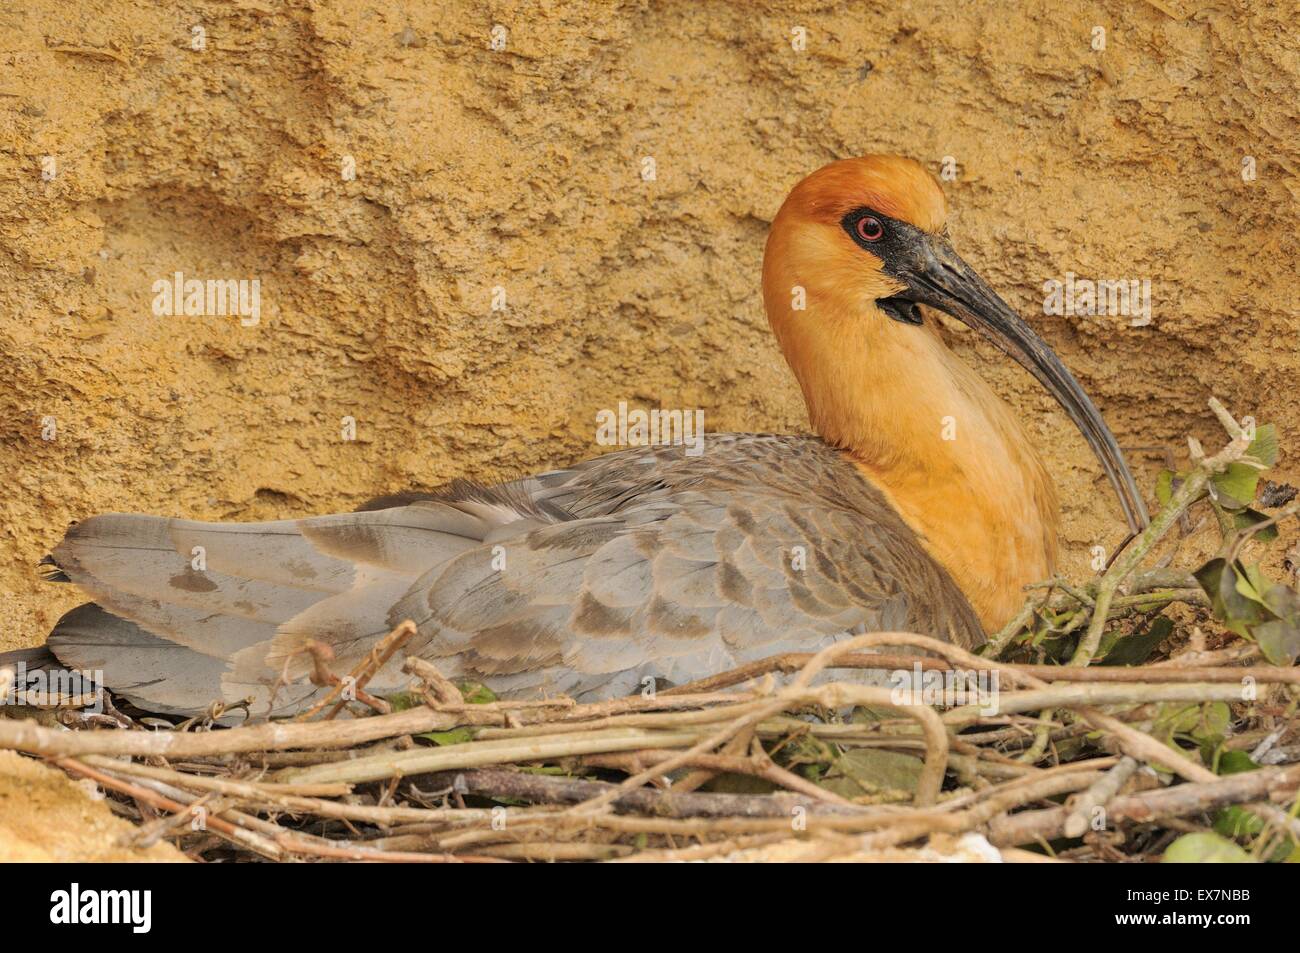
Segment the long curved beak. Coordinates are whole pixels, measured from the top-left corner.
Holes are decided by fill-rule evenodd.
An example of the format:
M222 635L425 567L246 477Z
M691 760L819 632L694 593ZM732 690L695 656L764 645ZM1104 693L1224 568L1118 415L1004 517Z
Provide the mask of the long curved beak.
M933 306L953 316L980 332L1030 372L1061 405L1090 445L1115 490L1131 533L1137 534L1150 523L1146 507L1117 442L1094 404L1050 347L955 252L946 240L928 235L925 240L914 244L909 260L893 274L908 285L908 291L885 302L900 298Z

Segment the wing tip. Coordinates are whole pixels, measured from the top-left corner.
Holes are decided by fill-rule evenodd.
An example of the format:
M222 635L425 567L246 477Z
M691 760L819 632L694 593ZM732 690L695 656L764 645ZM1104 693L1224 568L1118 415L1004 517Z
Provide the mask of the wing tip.
M36 569L38 575L43 582L60 583L67 583L72 581L65 569L58 563L52 555L47 554L38 563Z

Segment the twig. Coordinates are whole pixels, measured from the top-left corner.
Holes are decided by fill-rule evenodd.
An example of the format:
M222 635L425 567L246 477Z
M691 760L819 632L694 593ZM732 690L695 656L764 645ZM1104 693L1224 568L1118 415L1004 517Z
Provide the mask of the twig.
M672 697L677 695L715 691L746 682L770 673L792 674L802 669L814 657L814 653L789 652L759 660L712 676L700 679L657 693L659 697ZM836 657L833 667L846 669L911 670L915 664L923 670L943 670L950 667L944 660L915 655L862 653L847 653Z
M402 671L416 676L429 688L437 702L442 706L453 705L464 705L463 695L456 685L440 673L434 664L416 656L409 656L404 663Z
M413 621L405 619L377 644L366 657L350 674L353 680L355 697L359 700L365 698L367 704L381 713L388 713L391 709L386 702L377 703L362 691L373 677L399 649L403 647L418 631ZM327 715L327 719L334 719L346 705L346 701L339 701Z
M1208 668L1151 674L1151 666L1106 666L1082 669L1059 665L1006 663L1018 671L1044 679L1075 682L1082 681L1143 682L1168 681L1205 681L1226 682L1249 676L1259 683L1300 683L1300 668L1288 668L1270 665L1245 668L1231 672ZM798 671L812 659L813 653L791 652L761 660L659 693L661 698L687 692L708 692L749 681L770 672L789 674ZM911 672L918 666L921 671L950 671L954 666L944 659L917 655L858 653L849 653L836 659L829 667L840 669L862 669ZM1176 593L1178 601L1187 601L1192 593L1181 590ZM987 667L976 666L977 670L988 671ZM1137 600L1143 596L1128 597Z
M1189 783L1111 799L1107 809L1108 823L1112 826L1125 821L1138 823L1155 821L1167 817L1183 817L1265 796L1293 796L1300 787L1300 765L1284 768L1263 768L1198 783ZM992 820L989 826L989 838L995 844L1032 844L1036 839L1060 837L1072 812L1067 806L1022 813Z
M1138 764L1133 758L1125 756L1109 771L1093 785L1075 799L1070 805L1070 811L1063 828L1065 835L1073 838L1082 836L1090 826L1092 812L1098 808L1104 808L1118 792L1125 782L1138 769Z
M496 741L469 742L448 746L387 752L346 762L337 762L309 767L284 769L280 779L302 783L345 782L353 783L513 762L543 761L575 755L647 748L673 748L693 744L702 736L700 731L656 731L636 729L611 729L577 734L556 734Z
M859 813L864 809L851 804L837 804L796 794L779 793L756 795L680 792L647 788L618 793L610 805L620 813L639 812L662 817L791 817L796 808L811 813ZM614 790L618 787L607 782L548 776L502 769L477 769L471 771L437 774L430 780L437 786L452 785L466 794L547 804L578 804Z
M173 800L155 792L96 770L73 758L60 758L54 762L66 770L91 779L105 787L120 791L159 810L189 816L190 805ZM279 845L257 834L239 827L219 817L210 817L205 824L213 832L272 860L282 859L283 854Z
M157 731L70 731L45 728L30 720L15 721L0 719L0 748L8 748L46 756L96 754L110 754L177 758L302 748L325 748L348 747L382 739L431 731L445 731L464 723L464 718L421 707L400 712L345 721L301 723L274 722L260 725L201 732Z
M1071 666L1083 667L1090 664L1100 645L1111 604L1120 586L1176 522L1180 514L1199 498L1211 478L1242 458L1251 443L1249 436L1215 398L1210 398L1210 407L1233 439L1217 456L1197 458L1198 445L1192 445L1194 465L1180 487L1120 559L1106 573L1099 585L1091 620L1085 636L1081 639L1070 661Z
M1011 693L1002 693L997 697L996 710L1000 715L1054 708L1077 708L1130 703L1134 704L1168 702L1242 701L1242 688L1241 684L1185 683L1151 684L1141 683L1096 683L1061 684ZM946 725L955 726L975 723L990 706L977 703L951 709L941 717Z
M332 684L331 690L312 707L297 714L293 720L303 722L308 721L347 690L351 690L355 699L363 702L383 715L389 712L386 702L373 698L364 692L364 687L374 675L400 647L416 634L417 629L412 621L406 619L385 636L345 678L340 678L330 670L327 663L334 657L332 649L322 643L310 641L304 645L304 650L311 651L314 667L313 681L319 684ZM326 720L331 720L337 716L351 699L345 699L337 703L326 716Z

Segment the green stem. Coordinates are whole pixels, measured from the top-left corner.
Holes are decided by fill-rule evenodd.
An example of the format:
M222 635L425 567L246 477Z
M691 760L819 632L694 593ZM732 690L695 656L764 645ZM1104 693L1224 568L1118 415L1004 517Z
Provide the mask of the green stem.
M1089 627L1070 661L1069 665L1081 667L1089 665L1099 647L1112 603L1120 586L1172 527L1181 513L1200 497L1211 475L1210 471L1203 465L1194 468L1166 505L1104 576L1099 586Z
M1016 615L980 649L980 654L987 658L998 659L1009 643L1029 622L1041 601L1038 597L1031 596Z

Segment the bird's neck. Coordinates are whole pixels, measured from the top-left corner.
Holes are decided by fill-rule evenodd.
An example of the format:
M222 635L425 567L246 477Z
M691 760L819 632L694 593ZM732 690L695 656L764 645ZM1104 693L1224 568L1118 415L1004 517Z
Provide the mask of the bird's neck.
M1055 490L1042 462L1016 416L985 382L951 352L931 326L919 327L898 323L872 307L872 315L799 315L811 323L802 333L777 332L802 388L814 430L828 442L846 450L867 478L882 490L934 558L946 568L965 593L988 633L997 632L1024 603L1024 586L1048 578L1055 570L1059 518Z

